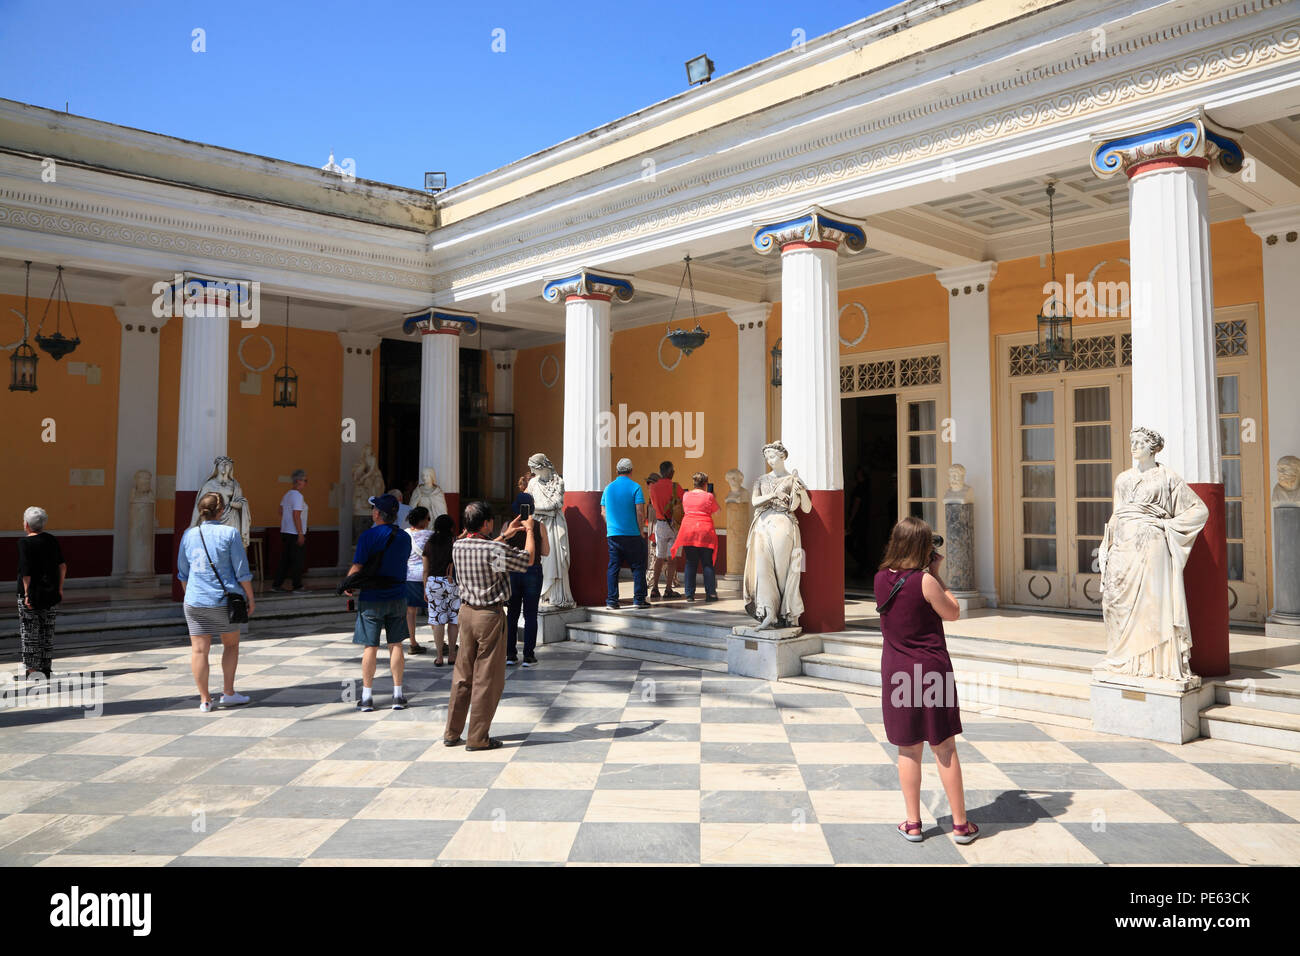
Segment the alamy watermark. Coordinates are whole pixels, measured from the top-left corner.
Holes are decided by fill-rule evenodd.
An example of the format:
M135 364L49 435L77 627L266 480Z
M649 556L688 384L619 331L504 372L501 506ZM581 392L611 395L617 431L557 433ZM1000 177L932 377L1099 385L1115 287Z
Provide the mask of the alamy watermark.
M604 411L597 414L597 441L601 447L640 448L646 447L683 449L685 459L701 458L704 438L704 412L659 411L647 412L637 410L629 412L626 403L620 403L617 413Z
M0 683L0 710L11 708L83 708L88 716L98 717L103 715L103 672L87 673L76 673L62 674L55 678L47 680L17 680Z

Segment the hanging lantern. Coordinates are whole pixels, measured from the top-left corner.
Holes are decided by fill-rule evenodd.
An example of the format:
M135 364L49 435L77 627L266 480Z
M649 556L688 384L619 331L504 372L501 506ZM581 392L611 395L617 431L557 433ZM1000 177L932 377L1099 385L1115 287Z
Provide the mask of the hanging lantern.
M670 316L667 337L671 344L678 348L684 355L688 356L705 342L709 335L701 326L698 320L693 285L690 270L690 257L686 255L684 272ZM671 328L683 287L690 289L692 317L696 322L693 330Z
M298 403L298 376L296 372L288 363L289 303L286 297L285 342L285 364L275 373L273 381L273 407L296 407Z
M1072 356L1072 318L1054 290L1051 300L1037 317L1037 358L1046 362L1068 361ZM1046 188L1049 204L1049 228L1052 280L1052 287L1055 291L1061 288L1057 283L1054 236L1054 210L1053 199L1055 191L1054 183L1049 182Z
M37 392L36 373L38 357L27 341L29 329L29 294L31 261L25 261L27 276L23 317L23 337L19 345L15 347L10 359L11 365L11 382L8 390Z
M782 339L779 337L776 343L770 352L771 358L771 385L776 388L782 387L782 352L781 343Z
M74 351L80 343L62 275L63 268L60 264L57 268L56 279L35 337L37 344L57 361ZM51 303L56 305L56 328L54 334L44 336L40 334ZM68 338L61 333L61 311L66 304L74 337Z

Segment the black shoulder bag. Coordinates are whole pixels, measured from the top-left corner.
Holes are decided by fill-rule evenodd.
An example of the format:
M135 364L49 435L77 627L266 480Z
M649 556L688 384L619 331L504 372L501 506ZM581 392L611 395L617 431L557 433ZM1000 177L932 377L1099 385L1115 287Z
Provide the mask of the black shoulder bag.
M910 577L911 573L902 576L902 577L895 583L886 599L882 602L877 604L877 612L882 613L890 604L894 599Z
M383 548L372 552L367 558L361 569L345 578L336 591L339 595L348 590L380 590L394 588L403 583L405 579L398 579L380 574L384 556L398 533L402 533L394 526L390 526L391 532Z
M210 566L225 594L228 622L233 623L245 623L249 621L247 598L241 593L235 593L227 590L223 580L206 547L206 542L202 533L202 524L198 528L198 533Z

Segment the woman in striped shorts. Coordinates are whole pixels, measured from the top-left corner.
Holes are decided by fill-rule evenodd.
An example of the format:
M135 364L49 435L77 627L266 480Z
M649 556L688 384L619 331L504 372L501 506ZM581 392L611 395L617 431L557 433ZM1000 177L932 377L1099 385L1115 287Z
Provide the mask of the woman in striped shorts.
M200 711L209 712L215 708L209 689L209 653L213 635L219 633L222 645L222 666L224 686L220 704L227 706L248 703L249 697L235 692L234 685L241 625L229 623L225 592L241 586L247 600L249 616L254 612L254 597L250 582L252 577L239 529L218 522L225 505L218 493L207 493L200 498L198 504L199 524L186 531L182 538L178 559L178 577L186 586L184 609L192 645L191 667L200 695Z

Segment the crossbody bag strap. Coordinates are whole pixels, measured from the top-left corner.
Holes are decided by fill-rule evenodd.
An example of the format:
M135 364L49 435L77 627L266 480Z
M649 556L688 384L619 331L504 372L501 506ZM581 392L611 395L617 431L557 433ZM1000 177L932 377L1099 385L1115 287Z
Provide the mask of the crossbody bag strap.
M198 530L201 542L210 566L217 578L224 593L229 593L219 572L208 551L204 537L202 533L202 527L200 523Z
M891 603L914 572L903 576L895 583L885 601L877 605L877 612L882 613L887 606Z

